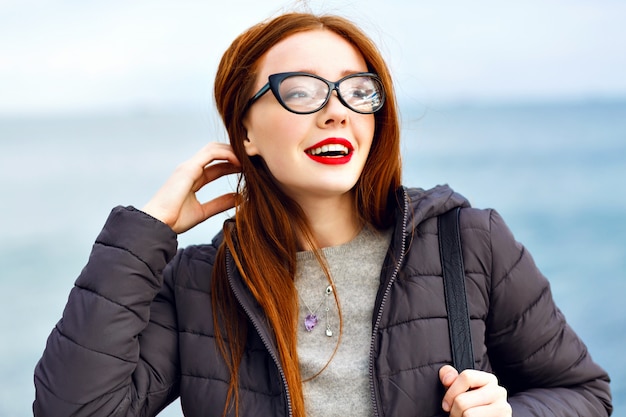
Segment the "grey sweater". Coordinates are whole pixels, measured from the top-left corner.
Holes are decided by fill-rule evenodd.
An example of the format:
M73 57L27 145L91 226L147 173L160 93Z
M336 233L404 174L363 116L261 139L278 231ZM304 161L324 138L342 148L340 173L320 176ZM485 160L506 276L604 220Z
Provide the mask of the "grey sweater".
M296 284L300 298L300 314L302 321L298 334L298 352L302 375L305 380L314 376L328 364L322 373L304 383L305 404L307 417L330 416L358 416L365 417L373 415L369 391L368 362L372 328L371 320L377 291L379 286L381 268L390 243L392 229L382 233L366 225L355 239L345 244L322 249L323 254L329 266L343 318L343 329L339 339L339 310L333 295L324 292L329 283L312 251L299 252L297 256L298 265ZM304 317L315 313L319 323L310 331L305 330ZM327 336L326 329L332 331L332 336ZM337 346L336 355L332 356Z

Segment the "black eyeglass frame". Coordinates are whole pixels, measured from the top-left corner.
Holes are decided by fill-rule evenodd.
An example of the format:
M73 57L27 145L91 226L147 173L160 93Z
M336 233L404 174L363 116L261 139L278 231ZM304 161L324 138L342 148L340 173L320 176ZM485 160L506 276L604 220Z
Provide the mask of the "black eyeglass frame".
M305 72L286 72L269 75L268 82L247 102L246 111L260 98L266 93L271 90L274 96L284 109L290 112L297 114L311 114L319 111L326 106L331 96L333 91L337 91L337 97L344 106L357 113L364 114L372 114L377 112L383 107L386 97L384 86L381 80L377 74L368 72L361 72L347 75L339 80L334 82L329 81L317 75ZM279 88L283 80L293 76L306 76L320 80L327 84L329 89L326 98L321 105L317 109L309 111L297 111L289 108L282 99L279 92ZM340 84L345 80L356 77L369 77L379 84L380 88L380 103L377 109L373 111L361 111L354 108L347 103L343 98L339 90Z

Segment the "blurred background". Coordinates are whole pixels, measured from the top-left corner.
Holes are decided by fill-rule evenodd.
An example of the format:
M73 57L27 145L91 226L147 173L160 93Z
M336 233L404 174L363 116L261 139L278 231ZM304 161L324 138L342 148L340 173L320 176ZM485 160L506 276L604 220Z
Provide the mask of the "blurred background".
M626 364L622 350L626 342L626 220L626 200L623 183L626 177L626 5L621 0L533 0L515 3L479 0L469 3L458 0L323 1L231 0L226 2L154 0L91 2L32 0L0 0L0 266L0 417L31 416L33 369L45 346L47 336L60 317L69 292L109 211L117 204L142 206L169 176L173 169L207 142L226 139L213 106L212 81L219 58L233 38L252 24L283 11L308 9L345 15L358 23L378 43L394 74L403 124L404 184L427 188L445 182L469 198L476 207L496 207L552 283L555 298L574 329L583 337L595 359L610 372L617 416L626 416ZM180 246L208 241L219 228L225 213L180 236ZM201 193L205 198L234 188L233 178L214 183ZM162 415L181 416L179 403L174 403Z

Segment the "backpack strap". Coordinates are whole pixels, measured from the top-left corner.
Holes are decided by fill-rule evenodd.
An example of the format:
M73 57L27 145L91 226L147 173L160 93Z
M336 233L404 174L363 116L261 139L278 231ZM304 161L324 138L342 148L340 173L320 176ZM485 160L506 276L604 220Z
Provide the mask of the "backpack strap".
M460 372L466 369L474 369L474 360L466 295L465 282L465 274L462 255L459 224L460 206L438 216L439 246L443 273L444 289L452 354L453 366Z

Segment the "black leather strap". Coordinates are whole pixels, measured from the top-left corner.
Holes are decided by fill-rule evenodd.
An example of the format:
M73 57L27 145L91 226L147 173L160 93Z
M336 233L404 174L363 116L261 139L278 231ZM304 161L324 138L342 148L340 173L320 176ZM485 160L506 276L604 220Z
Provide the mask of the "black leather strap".
M445 295L453 362L453 366L460 372L466 369L474 369L473 349L471 338L469 314L467 304L465 284L465 275L462 255L459 222L460 209L458 207L438 216L439 238L439 245L443 274Z

